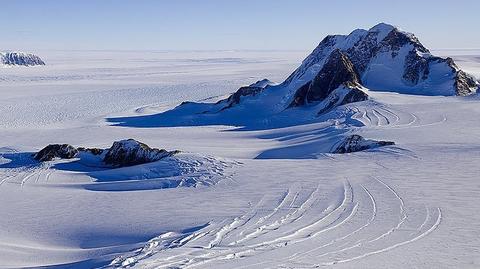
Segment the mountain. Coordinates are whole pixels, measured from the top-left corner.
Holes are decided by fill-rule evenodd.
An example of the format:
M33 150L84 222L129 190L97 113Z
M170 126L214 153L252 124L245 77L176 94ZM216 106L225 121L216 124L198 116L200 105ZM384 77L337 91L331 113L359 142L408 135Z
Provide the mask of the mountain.
M434 95L468 95L477 91L478 85L475 80L457 67L451 58L443 58L432 55L413 34L402 31L391 25L381 23L368 30L357 29L348 35L331 35L323 39L317 47L302 63L300 67L291 74L283 84L292 88L297 88L312 80L323 66L333 51L340 50L350 59L360 76L364 86L372 90L389 91L411 94Z
M39 57L33 54L26 53L20 52L0 52L0 64L7 65L17 65L26 66L45 65L45 62Z
M303 122L315 121L318 116L339 112L335 108L351 103L369 100L372 91L384 91L415 95L442 96L464 96L476 93L479 87L475 79L458 68L451 58L443 58L432 55L413 34L402 31L391 25L381 23L368 30L357 29L348 35L332 35L325 37L313 51L284 82L277 84L265 79L241 88L226 98L215 103L203 103L185 102L172 110L151 117L160 126L185 125L217 125L221 124L243 126L254 128L291 126ZM333 115L324 119L339 118Z

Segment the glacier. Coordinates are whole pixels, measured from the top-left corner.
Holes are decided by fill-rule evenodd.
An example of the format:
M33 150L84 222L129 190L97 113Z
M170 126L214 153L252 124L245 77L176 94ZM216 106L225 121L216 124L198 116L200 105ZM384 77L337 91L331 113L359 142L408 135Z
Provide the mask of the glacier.
M131 52L106 51L44 52L49 64L38 68L4 68L0 76L0 268L385 268L475 268L480 266L476 251L479 247L478 185L480 98L467 80L468 92L458 91L454 83L463 69L469 81L480 78L480 51L437 51L419 53L417 85L403 78L417 78L405 70L406 48L373 55L362 70L349 50L361 39L378 45L396 27L381 24L369 30L357 30L349 35L332 37L338 43L324 50L317 48L313 53L289 51ZM113 142L129 138L137 140L156 148L180 149L182 153L150 163L126 167L99 167L99 156L86 154L69 159L36 162L31 156L46 145L56 143L95 148L109 148ZM326 99L308 98L297 106L290 106L298 89L315 79L334 50L341 52L340 70L352 63L358 76L356 80L349 76L334 89L328 88ZM356 140L360 145L390 140L396 143L357 152L338 154L334 150ZM328 101L341 99L353 88L365 93L368 98L351 102L340 102L322 112ZM387 60L395 72L387 82L371 77L377 72L385 76L386 69L377 63ZM409 40L404 48L419 47L409 43L414 37L405 34ZM423 80L425 63L429 66L429 76ZM324 89L316 84L311 90ZM439 86L431 89L429 82Z

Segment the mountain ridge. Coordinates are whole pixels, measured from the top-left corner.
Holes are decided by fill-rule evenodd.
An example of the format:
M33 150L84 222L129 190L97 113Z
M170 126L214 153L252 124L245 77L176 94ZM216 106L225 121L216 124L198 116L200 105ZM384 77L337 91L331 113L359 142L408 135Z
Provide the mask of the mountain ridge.
M361 76L365 86L372 89L385 91L397 91L410 94L441 95L468 95L476 92L478 85L473 78L458 68L452 59L435 56L425 47L421 43L415 35L401 30L394 26L385 23L381 23L368 30L359 29L355 30L348 35L330 35L324 38L312 52L302 63L281 85L288 86L293 84L293 88L298 87L298 83L310 81L323 65L326 59L334 49L339 49L347 55L354 64ZM395 83L387 83L380 81L379 74L388 73L399 72L395 77ZM441 80L432 78L432 76L440 73L447 76L449 72L451 77ZM441 90L431 91L434 86L441 86ZM386 63L391 64L386 67ZM451 80L449 85L447 80Z
M45 65L45 63L39 56L29 53L28 53L12 51L10 52L0 52L0 64L11 66L17 65L24 66L28 66Z
M413 34L402 31L391 25L381 23L368 30L358 29L347 35L328 35L319 44L281 84L275 84L267 80L262 80L247 86L242 87L228 97L215 103L207 103L185 102L173 109L160 114L156 117L156 122L162 126L181 125L224 125L247 126L252 129L272 127L290 126L295 124L316 121L320 115L325 120L334 120L338 118L337 112L346 114L336 108L352 103L370 100L371 92L378 91L429 96L463 96L472 95L477 92L479 85L472 77L460 69L451 58L443 58L433 55Z

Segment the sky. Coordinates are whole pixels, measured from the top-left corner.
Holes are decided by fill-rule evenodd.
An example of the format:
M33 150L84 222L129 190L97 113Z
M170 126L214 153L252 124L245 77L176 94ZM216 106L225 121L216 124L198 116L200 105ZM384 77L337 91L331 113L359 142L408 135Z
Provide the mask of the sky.
M404 0L400 1L354 0L290 0L113 0L0 0L0 50L95 50L227 50L231 49L246 50L312 50L327 34L347 34L357 28L367 29L381 22L393 24L406 31L414 33L424 45L432 49L480 49L480 35L478 31L480 24L480 0Z

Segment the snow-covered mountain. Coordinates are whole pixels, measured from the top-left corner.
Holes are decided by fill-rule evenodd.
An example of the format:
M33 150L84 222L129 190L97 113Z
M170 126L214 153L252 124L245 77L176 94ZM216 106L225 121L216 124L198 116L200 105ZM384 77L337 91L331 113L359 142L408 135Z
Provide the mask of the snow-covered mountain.
M33 54L20 52L0 52L0 64L5 65L19 65L26 66L45 65L45 62L39 57Z
M360 76L364 86L372 90L391 91L412 94L437 95L468 95L477 91L478 85L475 80L457 67L451 58L443 58L432 55L413 34L402 31L391 25L381 23L368 30L358 29L347 35L333 35L325 37L313 52L305 59L301 65L283 84L297 88L312 80L323 66L333 51L340 50L350 59Z
M325 37L315 49L285 81L277 85L266 79L241 88L230 96L213 104L187 102L172 111L170 120L188 122L192 122L191 115L195 113L195 124L222 123L245 125L254 121L271 123L276 121L280 126L289 121L307 120L328 112L339 106L355 102L364 101L369 98L369 91L384 91L420 95L466 96L477 92L479 85L473 77L460 70L451 58L443 58L432 55L413 34L402 31L391 25L381 23L368 30L357 29L348 35L333 35ZM302 116L296 115L292 117L285 114L293 110L303 113Z

